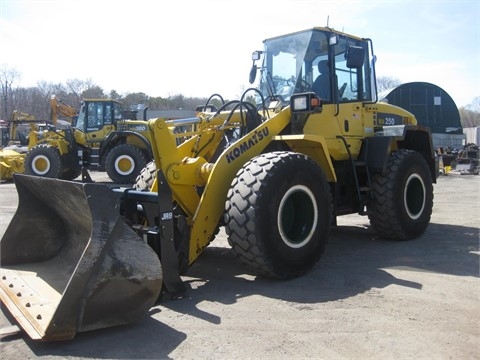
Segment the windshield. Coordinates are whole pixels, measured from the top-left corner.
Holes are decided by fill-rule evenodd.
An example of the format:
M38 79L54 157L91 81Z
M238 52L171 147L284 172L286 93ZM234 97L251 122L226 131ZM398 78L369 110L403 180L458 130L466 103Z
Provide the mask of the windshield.
M306 31L281 37L265 40L265 49L263 63L261 70L261 77L259 89L264 97L275 95L281 96L284 101L288 101L293 93L310 91L314 80L319 74L317 66L320 61L328 59L328 47L327 34L321 31Z
M82 103L80 109L76 122L74 126L77 129L81 131L84 131L85 121L85 103Z

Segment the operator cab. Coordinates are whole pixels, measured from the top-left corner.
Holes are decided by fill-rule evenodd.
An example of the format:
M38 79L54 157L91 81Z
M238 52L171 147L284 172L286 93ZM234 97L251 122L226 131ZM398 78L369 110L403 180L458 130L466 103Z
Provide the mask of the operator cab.
M315 92L324 104L336 104L350 102L373 102L377 101L373 51L371 40L352 37L329 28L315 28L264 40L264 51L255 51L252 55L253 65L250 74L250 83L254 83L258 70L260 70L260 78L258 89L264 99L279 100L286 106L289 102L290 98L294 93ZM259 68L255 63L258 59L263 61ZM260 95L257 102L261 103Z
M122 108L120 103L114 101L98 100L86 100L81 103L80 110L75 128L85 133L88 133L98 131L106 125L110 125L114 124L118 121L123 119L122 114Z

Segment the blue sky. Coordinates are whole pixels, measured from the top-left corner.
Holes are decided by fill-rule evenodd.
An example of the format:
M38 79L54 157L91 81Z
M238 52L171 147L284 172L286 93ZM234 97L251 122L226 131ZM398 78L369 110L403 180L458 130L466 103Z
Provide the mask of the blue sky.
M151 96L167 96L180 93L189 96L207 97L214 93L220 93L226 98L238 98L247 86L252 50L261 49L263 39L291 32L326 25L360 37L372 38L377 59L377 75L397 78L402 82L420 81L431 82L447 91L459 107L467 105L480 95L480 0L434 1L385 1L257 0L191 0L161 1L139 0L132 1L92 0L0 0L0 64L17 70L21 75L17 86L34 86L40 81L64 84L69 79L91 80L108 92L113 89L120 93L143 92Z

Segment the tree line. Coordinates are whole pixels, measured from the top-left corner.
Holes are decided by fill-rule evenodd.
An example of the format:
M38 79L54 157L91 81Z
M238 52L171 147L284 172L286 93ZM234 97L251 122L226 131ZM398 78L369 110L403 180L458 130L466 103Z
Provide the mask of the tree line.
M68 80L63 84L55 84L44 81L38 82L36 87L23 88L16 85L20 77L20 73L14 69L1 65L0 70L0 119L9 120L13 111L15 110L32 115L39 120L45 120L50 119L51 115L50 99L53 94L71 107L79 109L82 99L104 99L108 98L120 101L127 110L137 108L138 104L144 104L151 110L163 110L180 109L193 110L199 105L205 104L208 99L197 97L186 97L181 94L172 95L166 98L149 96L143 92L120 94L113 90L107 93L90 79L85 80L73 79ZM471 127L480 126L480 97L476 97L471 104L459 108L461 122L463 127ZM386 76L379 76L377 80L378 91L381 91L395 87L401 84L400 80Z
M10 119L13 111L16 110L33 116L39 120L45 120L50 119L51 115L50 99L53 94L63 102L76 109L80 108L80 104L83 99L111 99L120 101L126 110L137 108L138 104L143 104L147 106L151 109L159 110L166 109L189 109L193 110L199 105L204 105L208 98L186 97L180 94L176 94L166 98L158 97L153 97L141 92L121 95L112 89L108 94L91 80L82 80L74 79L68 80L63 84L57 84L49 83L44 81L37 83L37 86L25 88L15 86L18 75L14 70L4 71L0 70L0 118L6 120Z

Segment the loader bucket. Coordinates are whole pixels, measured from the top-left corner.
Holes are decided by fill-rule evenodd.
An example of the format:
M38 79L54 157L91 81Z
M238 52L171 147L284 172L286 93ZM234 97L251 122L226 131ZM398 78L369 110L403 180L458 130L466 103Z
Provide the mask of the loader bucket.
M16 174L14 178L19 198L18 208L0 243L0 298L14 317L31 338L47 341L72 339L76 333L130 323L145 315L158 298L162 285L161 265L157 255L123 220L120 214L120 193L116 193L103 184L88 184Z

